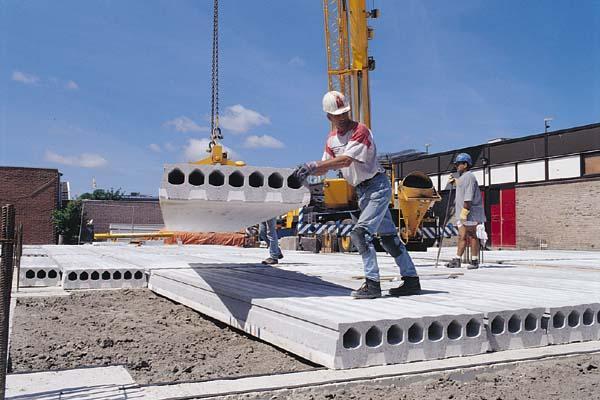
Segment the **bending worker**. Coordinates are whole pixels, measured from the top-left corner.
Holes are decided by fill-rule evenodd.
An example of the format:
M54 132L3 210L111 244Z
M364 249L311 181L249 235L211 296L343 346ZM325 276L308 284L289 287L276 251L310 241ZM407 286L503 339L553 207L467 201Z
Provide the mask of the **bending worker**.
M464 253L466 246L470 244L471 250L472 260L467 269L476 269L479 265L479 240L476 234L477 226L486 222L486 219L479 185L475 176L470 170L473 164L471 156L466 153L459 153L455 159L455 163L459 177L451 182L456 185L455 210L455 215L459 217L457 224L459 231L458 243L456 257L451 260L447 267L452 268L461 268L461 258Z
M389 290L390 296L400 296L420 294L421 288L415 267L404 245L399 238L388 207L392 194L391 185L377 159L376 148L372 133L365 125L349 119L350 106L344 95L335 91L329 91L323 98L323 109L334 128L327 139L322 161L313 161L302 165L294 172L302 182L310 175L324 175L330 170L341 170L343 176L356 190L361 214L350 236L362 258L366 280L358 290L352 292L352 297L360 299L368 299L381 297L379 270L374 246L372 242L374 234L379 234L382 247L392 256L399 267L403 282L401 286Z

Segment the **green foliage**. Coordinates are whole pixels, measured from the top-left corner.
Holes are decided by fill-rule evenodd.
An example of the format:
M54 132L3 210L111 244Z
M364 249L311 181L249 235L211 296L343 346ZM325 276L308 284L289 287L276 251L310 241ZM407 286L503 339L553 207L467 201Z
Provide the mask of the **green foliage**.
M77 244L82 216L81 217L82 203L78 200L68 202L66 207L53 211L52 216L52 220L59 234L63 235L64 244Z
M112 187L110 190L98 189L95 190L91 193L83 193L78 199L101 200L121 200L124 195L120 188L115 191Z

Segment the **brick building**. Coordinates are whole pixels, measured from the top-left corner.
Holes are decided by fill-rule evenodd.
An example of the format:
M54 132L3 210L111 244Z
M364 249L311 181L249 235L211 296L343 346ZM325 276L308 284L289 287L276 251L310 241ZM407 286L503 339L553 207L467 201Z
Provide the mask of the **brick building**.
M127 200L120 200L116 201L110 200L83 200L83 210L88 220L93 218L93 224L95 233L109 233L110 224L152 225L164 225L158 199L152 197L151 199Z
M23 167L0 167L0 204L14 204L16 213L16 224L23 223L25 244L55 244L57 236L51 218L52 212L60 206L60 172L56 169L29 168Z
M600 123L552 132L506 140L496 140L482 145L433 154L420 154L408 159L390 160L396 176L400 178L413 171L421 171L429 175L445 200L436 205L435 212L443 217L449 192L447 182L453 167L452 161L459 152L469 153L474 161L473 171L478 180L484 197L487 219L486 229L494 248L535 248L585 250L600 249Z

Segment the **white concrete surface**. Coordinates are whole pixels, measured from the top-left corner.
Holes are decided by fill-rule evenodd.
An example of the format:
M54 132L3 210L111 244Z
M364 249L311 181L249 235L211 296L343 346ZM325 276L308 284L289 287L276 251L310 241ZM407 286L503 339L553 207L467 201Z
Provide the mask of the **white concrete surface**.
M162 295L177 300L203 313L244 330L249 333L330 368L346 368L475 354L487 351L488 347L483 330L483 314L476 311L436 304L421 304L408 299L383 298L372 301L357 301L349 297L349 288L301 274L265 267L206 267L184 270L180 269L155 271L150 275L149 288ZM445 333L451 323L458 333L450 340ZM467 326L473 330L467 332Z
M306 205L311 200L308 188L296 182L292 175L293 169L258 167L238 167L215 165L195 165L187 163L165 165L159 195L159 199L166 230L208 232L230 232L237 231Z
M56 296L61 297L65 297L70 296L71 293L69 291L65 291L62 287L54 286L48 287L38 287L20 288L18 292L13 288L12 298L43 297L54 297Z
M64 279L75 273L75 281L63 283L72 288L99 287L124 287L124 279L114 279L114 271L142 271L150 275L149 285L152 290L308 359L331 368L345 368L470 355L492 350L505 350L600 339L600 252L498 251L486 252L485 262L479 270L433 268L437 248L424 253L412 253L422 279L423 295L406 298L385 298L368 301L357 301L349 297L349 291L363 283L354 277L363 275L361 258L356 254L320 254L286 251L284 259L275 268L260 265L268 250L213 246L141 246L105 244L82 246L45 246L34 249L38 253L44 252L62 268ZM390 256L379 254L381 276L399 278L397 268ZM443 248L442 258L450 259L456 249ZM386 280L381 283L385 291L399 282ZM147 284L144 279L132 280L141 287ZM456 272L463 274L455 279L444 279ZM79 279L86 272L87 280ZM90 279L95 272L98 279Z
M16 374L7 375L6 400L62 400L66 399L89 400L108 400L149 399L153 397L143 395L125 368L120 366L113 366L109 367L85 368L66 370Z
M19 287L36 287L59 286L61 281L61 267L51 258L47 256L40 256L39 252L34 255L25 255L21 258L19 278Z

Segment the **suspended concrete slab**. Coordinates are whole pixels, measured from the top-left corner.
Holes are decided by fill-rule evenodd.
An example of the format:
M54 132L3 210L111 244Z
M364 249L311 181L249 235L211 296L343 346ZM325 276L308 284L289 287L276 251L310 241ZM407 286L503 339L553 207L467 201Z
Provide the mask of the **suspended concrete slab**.
M219 232L231 232L240 230L306 205L310 200L310 191L292 176L292 169L245 166L241 167L214 165L198 165L183 163L165 165L159 195L160 204L166 229L174 231Z

